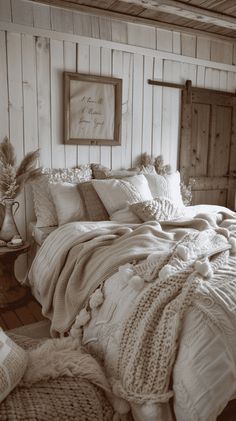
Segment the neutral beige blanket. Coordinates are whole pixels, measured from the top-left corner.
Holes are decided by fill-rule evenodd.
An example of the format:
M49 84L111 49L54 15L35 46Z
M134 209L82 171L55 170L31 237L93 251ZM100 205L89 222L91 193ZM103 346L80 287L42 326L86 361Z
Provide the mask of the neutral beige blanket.
M132 227L110 224L76 236L74 225L64 226L55 231L45 242L29 273L29 278L31 285L37 282L37 288L41 303L43 314L52 320L51 332L54 336L57 332L62 333L68 331L80 309L84 306L91 293L111 275L117 270L120 265L136 260L138 261L145 258L151 253L159 248L168 250L174 246L173 234L163 233L159 224L144 224ZM54 243L62 244L54 254ZM66 235L71 240L63 244Z
M204 218L184 219L161 225L156 222L130 226L123 226L112 223L94 224L72 223L59 228L49 236L43 245L32 266L29 275L29 281L37 297L41 301L44 315L52 320L52 334L63 333L69 330L77 314L85 304L92 292L102 283L117 270L120 265L130 262L142 260L155 251L169 251L189 232L203 231L208 228L214 228L221 231L220 225L227 225L228 215L219 214L211 217L205 216ZM235 223L236 220L229 219L229 224Z

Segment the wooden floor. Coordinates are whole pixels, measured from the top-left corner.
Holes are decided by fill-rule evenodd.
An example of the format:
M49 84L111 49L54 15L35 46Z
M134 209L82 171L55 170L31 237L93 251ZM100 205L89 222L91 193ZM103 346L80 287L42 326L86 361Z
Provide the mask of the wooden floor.
M44 320L44 318L41 312L41 307L39 303L31 296L30 297L25 304L13 310L6 310L0 309L0 325L3 330L7 330L11 329L39 321Z

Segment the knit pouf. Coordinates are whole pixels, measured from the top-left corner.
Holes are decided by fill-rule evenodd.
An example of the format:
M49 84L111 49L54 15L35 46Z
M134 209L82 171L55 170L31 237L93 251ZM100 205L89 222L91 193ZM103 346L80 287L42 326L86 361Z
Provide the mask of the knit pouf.
M0 409L0 421L53 421L57 420L64 421L111 421L113 416L113 410L109 403L106 399L102 391L88 381L76 378L68 377L61 377L56 379L47 381L42 381L35 384L31 388L19 386L2 402Z
M101 421L111 421L113 417L113 409L102 390L92 383L85 379L80 378L79 376L73 377L64 377L62 376L55 379L45 380L40 381L30 386L30 387L20 383L1 404L0 409L0 420L3 421ZM25 349L31 349L43 342L45 340L39 340L13 334L9 331L8 334L18 345Z

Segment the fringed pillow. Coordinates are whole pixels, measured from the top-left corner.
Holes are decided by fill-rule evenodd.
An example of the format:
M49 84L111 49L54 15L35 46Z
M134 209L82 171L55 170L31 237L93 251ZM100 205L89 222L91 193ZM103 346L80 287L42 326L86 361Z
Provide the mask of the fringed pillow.
M135 213L142 221L148 221L153 220L160 221L164 221L173 219L179 216L178 209L173 202L166 198L162 197L163 198L159 197L152 200L145 201L137 203L131 204L130 207L131 211Z

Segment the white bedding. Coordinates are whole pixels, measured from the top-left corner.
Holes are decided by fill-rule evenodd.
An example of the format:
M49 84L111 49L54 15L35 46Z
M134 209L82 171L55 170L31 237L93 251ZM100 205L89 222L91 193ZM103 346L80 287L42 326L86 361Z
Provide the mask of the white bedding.
M201 301L206 308L209 300L209 311L218 314L219 306L214 310L214 300L208 297L203 283L192 306L188 309L183 322L178 353L173 372L174 410L177 421L213 421L221 412L229 400L236 396L236 337L234 333L236 329L236 297L226 297L226 303L232 305L226 308L223 301L220 309L227 339L229 346L226 346L225 337L220 327L217 327L215 323L209 323L198 305ZM104 362L108 375L119 356L119 347L122 324L130 308L137 298L140 292L122 281L122 272L119 271L106 280L104 287L105 300L99 308L93 310L91 319L84 329L83 343ZM132 404L132 411L135 421L167 421L172 420L169 404L155 405L138 405ZM77 223L73 225L74 229L72 236L65 238L63 243L54 244L56 253L68 246L71 241L86 231L111 224L111 222L96 223ZM199 214L223 212L230 214L228 209L216 206L201 205L187 207L185 216L191 218ZM35 277L31 285L37 299L41 302L40 287ZM48 268L42 267L43 272ZM40 250L43 254L43 245ZM50 236L46 242L50 242Z

